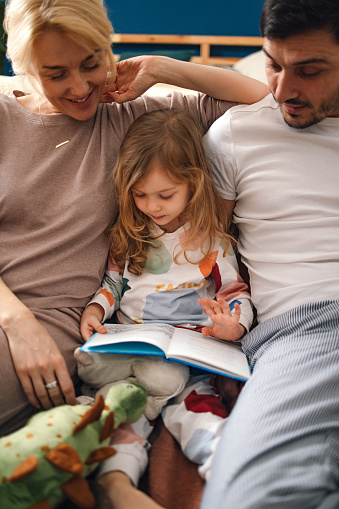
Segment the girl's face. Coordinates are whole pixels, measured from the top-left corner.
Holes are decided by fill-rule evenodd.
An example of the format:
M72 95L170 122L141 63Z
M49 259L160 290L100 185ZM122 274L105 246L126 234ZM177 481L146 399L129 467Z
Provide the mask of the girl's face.
M87 120L95 115L102 93L102 85L106 83L107 73L107 66L104 49L91 52L78 44L67 36L53 30L45 33L37 39L35 46L35 64L34 75L40 84L43 92L49 103L46 109L45 105L41 108L42 113L64 113L78 120Z
M187 183L173 183L166 175L160 166L156 164L145 179L139 182L132 188L132 192L135 204L140 211L149 217L160 227L170 233L176 231L184 222L178 218L185 209L191 196L191 192Z

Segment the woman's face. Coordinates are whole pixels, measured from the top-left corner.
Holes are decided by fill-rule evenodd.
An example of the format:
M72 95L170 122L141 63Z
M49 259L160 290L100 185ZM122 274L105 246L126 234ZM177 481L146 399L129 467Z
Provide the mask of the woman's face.
M41 113L64 113L78 120L86 120L93 117L96 112L102 93L102 85L106 83L108 69L104 50L97 50L92 53L62 33L53 30L45 33L37 39L34 47L35 57L34 75L40 84L44 95L50 104L41 106Z

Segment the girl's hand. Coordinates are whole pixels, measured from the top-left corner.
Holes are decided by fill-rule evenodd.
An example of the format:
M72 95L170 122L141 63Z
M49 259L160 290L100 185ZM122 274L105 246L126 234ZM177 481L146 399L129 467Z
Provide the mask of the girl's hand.
M157 82L157 80L153 72L156 66L156 60L164 57L146 56L140 56L127 59L117 63L117 73L115 82L107 86L100 102L113 102L122 103L126 101L133 100L141 95Z
M72 405L76 404L74 387L65 361L55 342L44 327L38 321L28 308L22 304L15 316L2 322L2 326L7 337L15 369L24 391L30 403L37 408L47 409L67 403ZM45 385L54 381L58 382L56 386L48 390Z
M243 335L246 329L239 322L241 311L238 303L234 303L234 312L233 316L227 303L222 299L218 297L217 301L209 299L198 299L199 304L203 307L205 313L210 317L213 322L213 327L204 327L202 330L203 335L211 335L219 339L234 341L239 340Z
M101 323L104 316L104 310L102 306L96 303L92 303L85 309L82 315L80 325L80 331L83 338L86 341L96 332L103 334L107 332L107 330Z

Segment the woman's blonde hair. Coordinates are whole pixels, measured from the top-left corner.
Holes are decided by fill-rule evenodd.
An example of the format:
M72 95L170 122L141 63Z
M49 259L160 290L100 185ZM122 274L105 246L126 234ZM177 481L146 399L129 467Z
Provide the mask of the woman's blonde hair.
M182 111L172 109L155 111L142 115L131 125L121 145L116 165L114 178L119 198L119 216L110 231L112 242L112 255L119 262L128 264L128 271L139 276L143 271L148 251L157 245L156 237L151 235L153 221L136 207L132 192L133 186L143 181L156 163L173 183L187 183L191 192L191 197L183 214L184 221L192 224L182 249L173 257L176 264L180 254L184 253L186 260L190 261L187 252L189 246L198 238L204 258L210 255L216 239L225 240L225 254L231 238L228 232L228 219L220 197L215 188L211 172L207 163L203 147L201 133L190 115Z
M113 28L101 0L8 0L5 11L4 27L7 33L7 57L12 63L13 70L17 74L31 75L34 64L34 46L37 39L42 35L51 30L55 30L67 36L91 52L96 49L104 49L109 72L113 74L115 67L114 58L111 48Z

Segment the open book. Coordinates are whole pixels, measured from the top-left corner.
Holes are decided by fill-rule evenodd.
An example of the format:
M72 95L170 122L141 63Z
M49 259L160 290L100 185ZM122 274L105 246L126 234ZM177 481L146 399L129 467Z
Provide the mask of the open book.
M82 351L121 354L162 356L166 360L172 360L219 374L224 375L243 381L247 380L250 376L250 369L246 357L239 346L229 342L217 339L211 336L204 336L200 333L190 329L174 327L170 325L153 323L151 324L130 325L124 324L103 324L108 329L106 334L95 333L80 349Z

